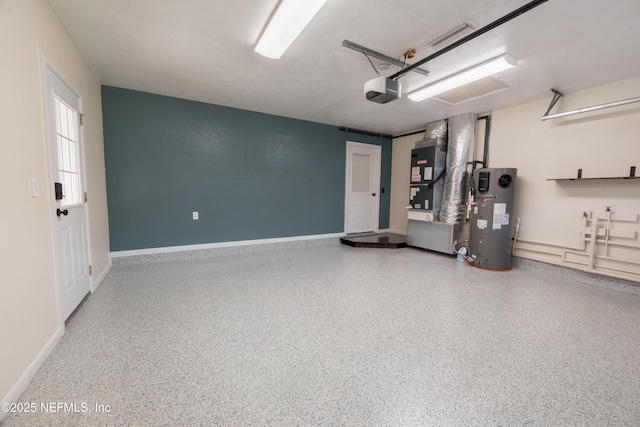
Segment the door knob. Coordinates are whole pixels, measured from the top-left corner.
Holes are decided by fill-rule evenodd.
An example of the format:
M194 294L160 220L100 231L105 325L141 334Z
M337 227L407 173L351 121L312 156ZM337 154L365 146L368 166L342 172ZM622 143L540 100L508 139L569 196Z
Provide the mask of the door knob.
M57 217L60 217L62 215L67 216L68 214L68 210L66 209L62 210L58 208L56 212Z
M372 193L372 196L376 196L376 193Z

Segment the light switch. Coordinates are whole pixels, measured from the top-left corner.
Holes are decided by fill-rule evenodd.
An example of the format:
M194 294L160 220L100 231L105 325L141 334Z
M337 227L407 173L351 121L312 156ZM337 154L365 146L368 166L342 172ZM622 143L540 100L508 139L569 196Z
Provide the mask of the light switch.
M31 187L32 197L39 197L39 186L37 178L33 177L31 179Z
M193 216L193 220L199 220L199 213L196 211L195 210L192 214Z

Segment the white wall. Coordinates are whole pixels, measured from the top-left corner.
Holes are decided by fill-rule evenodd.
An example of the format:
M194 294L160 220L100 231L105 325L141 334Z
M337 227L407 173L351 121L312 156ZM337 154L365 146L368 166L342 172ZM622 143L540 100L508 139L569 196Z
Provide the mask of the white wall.
M407 212L405 207L409 205L411 152L416 142L424 139L424 131L417 134L393 139L392 148L391 192L390 211L390 224L389 228L393 232L406 234L407 228Z
M517 167L518 171L515 220L521 218L520 239L524 240L515 252L517 256L585 270L588 259L586 255L568 254L568 262L562 260L564 248L583 245L581 214L586 211L603 212L606 206L611 206L616 213L640 213L640 180L610 180L558 183L546 178L576 177L577 169L583 169L583 177L616 176L628 176L630 166L637 166L636 175L640 176L640 103L544 122L540 120L551 99L551 94L547 99L493 112L489 153L489 167ZM390 229L406 231L406 213L403 207L408 204L410 159L410 150L422 135L394 139L393 148L391 214ZM640 77L564 95L552 112L558 112L640 96ZM596 259L596 273L640 281L640 267L631 263L640 263L640 250L613 246L608 248L608 256L632 262L621 262ZM638 231L635 239L616 239L621 243L640 246L640 223L615 223L612 228L620 230ZM480 121L476 130L475 159L481 159L483 150L484 122ZM597 255L604 256L605 248L599 243ZM545 243L525 243L525 240ZM626 273L617 270L631 271Z
M1 210L0 238L0 401L17 398L61 334L64 329L58 319L54 278L52 228L54 214L51 208L52 184L49 180L44 124L43 93L41 81L40 50L80 89L85 117L84 131L89 201L91 255L95 278L102 276L109 266L109 251L100 90L99 80L86 64L44 0L0 0L0 53L2 60L0 71L0 156L2 164L0 171L4 204ZM40 185L40 197L31 197L31 177L37 178Z
M640 180L572 181L566 183L547 181L548 178L576 177L579 167L583 170L582 177L628 176L630 166L637 166L640 177L640 103L542 122L540 118L546 110L551 98L551 93L548 99L494 112L490 149L490 167L518 167L516 206L516 216L521 218L520 239L567 246L578 246L581 242L581 216L583 211L603 212L608 205L616 212L640 213ZM559 112L640 96L640 77L564 95L552 111ZM517 256L584 269L580 266L563 262L561 258L562 248L545 245L523 243L516 252ZM634 274L624 274L600 268L599 273L614 275L640 281L640 269L630 264L602 262L602 265L638 272ZM609 255L640 263L640 251L611 247ZM638 230L638 222L614 224L617 229ZM572 261L587 262L586 257L574 255ZM628 244L640 245L637 239L621 239ZM604 255L604 247L599 247L598 254ZM556 254L552 255L536 251L547 251Z

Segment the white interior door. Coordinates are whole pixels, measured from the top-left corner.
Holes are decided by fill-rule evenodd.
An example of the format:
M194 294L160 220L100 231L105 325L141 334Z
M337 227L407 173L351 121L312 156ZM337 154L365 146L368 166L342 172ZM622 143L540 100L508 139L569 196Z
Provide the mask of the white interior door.
M60 183L63 197L56 196L56 190L51 193L53 198L51 215L54 219L54 232L56 280L61 320L66 320L89 292L91 284L89 266L89 255L82 155L82 142L80 124L80 97L56 73L47 66L45 72L46 91L45 95L47 122L47 140L49 145L50 167L50 183Z
M381 146L351 142L347 142L346 175L345 204L345 233L371 232L377 232L379 221L379 198L380 176Z

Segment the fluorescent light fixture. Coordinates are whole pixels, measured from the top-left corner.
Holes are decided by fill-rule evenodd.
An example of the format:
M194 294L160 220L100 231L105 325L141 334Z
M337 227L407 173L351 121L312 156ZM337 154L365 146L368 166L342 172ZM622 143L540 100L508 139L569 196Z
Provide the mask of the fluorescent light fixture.
M274 59L279 59L314 17L323 6L327 0L282 0L279 7L260 38L255 48L256 52L266 57Z
M429 98L475 81L495 74L518 65L518 61L509 54L506 54L485 62L424 87L412 92L408 96L410 100L419 101Z

